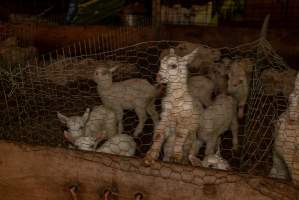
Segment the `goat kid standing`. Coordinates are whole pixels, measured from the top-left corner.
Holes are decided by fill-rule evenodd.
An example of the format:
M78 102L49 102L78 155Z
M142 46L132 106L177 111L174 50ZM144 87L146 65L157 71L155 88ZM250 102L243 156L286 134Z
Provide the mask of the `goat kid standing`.
M158 157L164 141L175 134L175 140L171 160L178 162L182 162L184 155L184 146L187 141L196 141L196 134L199 124L199 120L200 110L194 102L188 90L187 80L188 74L187 64L191 62L196 54L197 49L194 50L189 54L183 57L178 56L174 53L174 49L170 49L169 55L165 56L161 61L160 69L157 75L157 81L163 84L167 84L167 90L166 95L162 102L162 108L161 119L154 132L153 143L145 158L145 164L148 165L152 164ZM187 152L191 151L192 145L191 143L189 150Z
M135 137L139 135L143 130L144 124L147 118L146 112L151 116L155 127L159 120L159 115L155 108L155 98L158 94L159 91L145 79L131 79L123 81L117 82L112 82L112 74L119 66L114 67L109 69L101 66L96 68L94 75L94 80L97 84L97 91L103 103L106 107L111 109L116 115L118 123L118 133L122 134L123 130L123 126L122 122L124 113L124 110L134 110L138 117L139 122L134 132Z
M295 185L299 186L299 114L299 74L298 72L295 82L294 90L289 97L289 105L286 111L281 114L275 126L274 140L273 159L273 166L271 170L270 175L272 177L286 179L290 178Z

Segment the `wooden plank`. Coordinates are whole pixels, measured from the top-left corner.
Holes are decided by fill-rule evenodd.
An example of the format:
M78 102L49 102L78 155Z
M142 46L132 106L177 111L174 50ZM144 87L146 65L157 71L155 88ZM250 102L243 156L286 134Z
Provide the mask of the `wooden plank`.
M96 153L89 153L56 148L22 145L0 141L0 197L4 200L41 200L45 199L50 200L62 200L71 199L68 187L75 183L79 183L79 199L84 199L93 200L100 199L99 196L106 188L113 188L118 197L113 199L133 199L135 192L143 192L145 200L161 200L165 199L194 200L196 199L207 200L211 199L216 200L230 199L228 200L256 200L287 199L296 200L298 193L294 187L285 183L259 177L240 176L235 173L183 166L162 163L158 162L153 166L149 168L143 166L141 159L128 158L124 158Z

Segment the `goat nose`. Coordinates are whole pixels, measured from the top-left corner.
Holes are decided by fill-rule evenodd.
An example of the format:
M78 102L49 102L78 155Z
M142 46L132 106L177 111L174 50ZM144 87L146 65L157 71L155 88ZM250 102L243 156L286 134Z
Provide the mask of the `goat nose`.
M156 81L159 82L161 81L161 75L158 73L156 76Z

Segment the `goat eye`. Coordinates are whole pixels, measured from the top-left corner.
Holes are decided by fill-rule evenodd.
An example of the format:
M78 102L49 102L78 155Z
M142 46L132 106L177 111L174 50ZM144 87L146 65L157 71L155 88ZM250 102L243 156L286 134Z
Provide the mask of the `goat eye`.
M173 64L171 65L170 66L171 69L176 69L177 67L177 65Z

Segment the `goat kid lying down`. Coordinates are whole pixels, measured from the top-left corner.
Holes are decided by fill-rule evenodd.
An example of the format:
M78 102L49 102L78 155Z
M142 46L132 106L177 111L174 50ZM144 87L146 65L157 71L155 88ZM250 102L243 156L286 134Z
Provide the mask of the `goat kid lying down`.
M220 138L218 141L218 147L216 153L205 156L203 160L202 161L194 155L190 154L189 157L189 159L193 166L197 166L209 168L223 170L230 170L231 168L227 160L226 160L221 156L220 149Z
M72 136L73 138L77 138L83 135L95 137L94 136L102 132L102 139L108 139L112 137L117 134L117 120L115 115L113 111L102 105L93 107L91 111L88 107L82 116L71 116L67 117L59 112L57 112L57 116L61 123L66 124L68 131Z
M75 138L71 136L73 135L66 131L64 131L64 137L76 147L81 150L89 151L93 151L123 156L134 156L136 149L136 144L134 140L131 136L124 134L119 134L112 137L107 140L101 145L97 148L99 141L102 141L103 137L102 139L103 134L99 133L99 134L93 137L94 136L82 136Z

